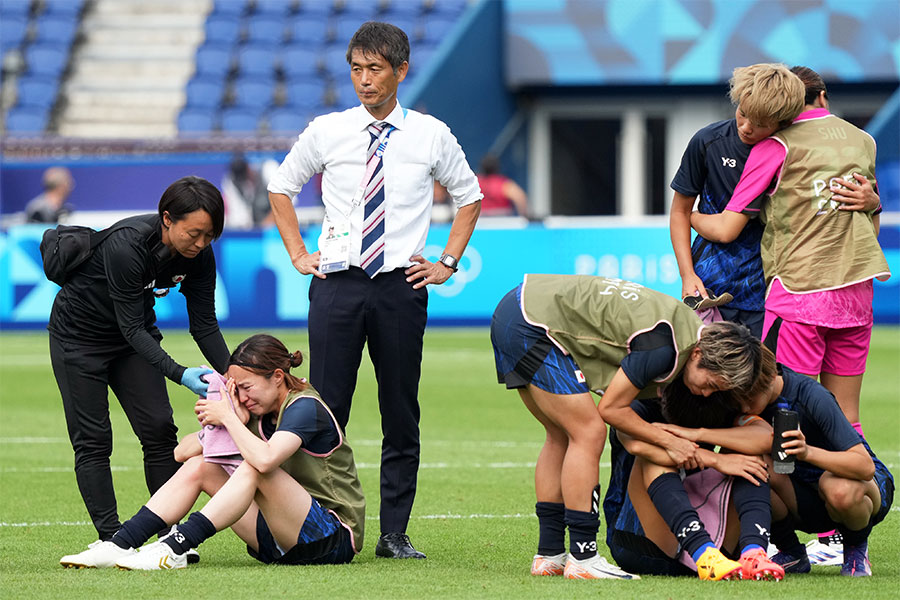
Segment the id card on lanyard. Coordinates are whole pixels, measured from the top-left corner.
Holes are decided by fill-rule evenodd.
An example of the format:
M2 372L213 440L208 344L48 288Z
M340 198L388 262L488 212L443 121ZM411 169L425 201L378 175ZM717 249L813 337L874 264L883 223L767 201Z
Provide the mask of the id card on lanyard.
M384 129L379 137L379 142L374 155L380 160L372 160L366 165L366 169L352 201L349 213L345 215L341 214L339 220L334 221L330 220L327 213L323 223L323 235L319 241L320 260L319 271L323 273L337 272L347 270L350 265L351 238L350 233L350 218L353 212L362 203L366 188L378 163L381 159L386 148L391 134L396 128L389 124Z

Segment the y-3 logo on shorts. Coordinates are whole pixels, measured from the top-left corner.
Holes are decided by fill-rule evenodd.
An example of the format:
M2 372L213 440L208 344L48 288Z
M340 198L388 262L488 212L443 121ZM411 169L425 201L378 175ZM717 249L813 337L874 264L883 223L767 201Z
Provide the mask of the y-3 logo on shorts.
M733 168L737 167L736 166L736 159L732 158L728 158L723 156L721 158L723 166Z

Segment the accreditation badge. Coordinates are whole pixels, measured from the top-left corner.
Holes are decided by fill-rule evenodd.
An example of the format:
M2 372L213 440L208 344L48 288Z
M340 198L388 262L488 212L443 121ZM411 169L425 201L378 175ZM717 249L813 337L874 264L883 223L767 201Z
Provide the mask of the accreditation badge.
M349 269L350 253L350 224L348 218L337 222L330 221L326 216L323 225L323 231L319 241L320 260L319 271L324 274L342 271Z

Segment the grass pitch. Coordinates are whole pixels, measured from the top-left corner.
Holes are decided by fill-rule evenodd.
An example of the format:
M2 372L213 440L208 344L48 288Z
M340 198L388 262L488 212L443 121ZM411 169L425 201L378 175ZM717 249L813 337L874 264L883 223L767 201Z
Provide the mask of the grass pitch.
M427 553L427 561L389 561L374 558L373 550L378 531L378 468L380 452L380 425L371 366L366 362L362 368L348 432L369 504L365 549L349 566L267 567L249 558L236 535L224 531L200 546L201 563L182 571L154 573L61 569L58 557L80 550L96 538L76 486L61 404L49 364L46 333L2 333L0 346L0 598L255 598L264 597L352 598L565 598L599 594L605 597L690 598L732 596L766 598L897 598L900 582L900 515L896 506L869 539L875 577L859 580L839 577L839 567L815 567L810 575L790 576L780 583L743 581L712 583L689 578L644 577L641 581L573 581L528 575L536 544L537 522L534 516L533 466L543 438L542 430L523 407L515 394L494 383L493 360L487 330L429 330L426 336L420 400L422 408L422 451L418 493L408 531L416 547ZM862 421L874 449L895 474L900 474L900 328L875 328L863 392ZM111 395L115 447L112 462L121 519L131 516L146 500L138 443ZM170 394L181 435L196 430L191 393L170 383ZM187 334L170 332L162 344L182 364L200 364L203 359ZM275 332L291 350L308 348L302 333ZM226 337L231 348L249 332L227 332ZM609 478L607 458L601 464L601 482ZM609 557L600 529L601 552Z

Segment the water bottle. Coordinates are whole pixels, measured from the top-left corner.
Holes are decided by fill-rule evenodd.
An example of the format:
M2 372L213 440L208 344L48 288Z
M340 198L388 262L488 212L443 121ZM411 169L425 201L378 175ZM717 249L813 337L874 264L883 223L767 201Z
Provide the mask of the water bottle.
M773 424L774 434L771 454L774 462L774 472L781 474L790 474L794 472L796 457L792 454L788 454L783 450L782 445L785 440L782 434L786 431L799 429L799 417L797 412L789 409L786 403L780 402L774 415Z

